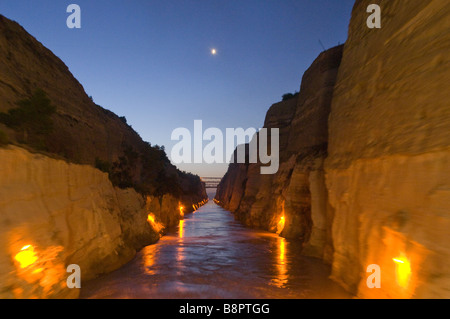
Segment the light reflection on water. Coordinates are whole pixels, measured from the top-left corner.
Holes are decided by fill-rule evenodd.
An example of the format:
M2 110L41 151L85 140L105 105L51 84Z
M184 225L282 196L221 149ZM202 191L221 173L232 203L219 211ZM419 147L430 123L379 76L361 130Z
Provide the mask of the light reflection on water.
M280 288L284 288L288 285L289 277L287 267L285 260L286 241L284 238L280 237L278 239L278 246L279 254L278 259L276 264L277 272L277 276L274 276L274 277L271 284L272 284Z
M151 245L144 248L142 258L143 256L143 262L144 270L148 275L152 275L156 274L153 267L155 263L156 259L156 254L159 247L156 245Z
M84 284L81 293L81 298L345 298L349 297L342 289L328 279L329 268L316 259L300 256L300 245L271 233L248 229L236 222L231 214L211 201L192 214L186 216L173 231L169 231L157 244L146 247L138 253L135 259L120 269L114 272Z
M179 235L179 238L183 238L184 232L184 220L180 220L179 223L178 231Z

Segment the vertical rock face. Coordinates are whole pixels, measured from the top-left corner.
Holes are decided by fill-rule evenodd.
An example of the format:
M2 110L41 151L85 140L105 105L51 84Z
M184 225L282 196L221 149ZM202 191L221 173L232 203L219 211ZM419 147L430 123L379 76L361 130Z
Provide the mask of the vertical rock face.
M124 119L97 105L86 94L82 86L73 76L64 63L16 23L0 15L0 135L2 148L6 139L19 146L9 146L0 150L0 298L16 298L77 297L78 289L69 290L66 285L66 267L70 264L79 264L84 281L119 267L132 258L137 250L158 240L162 228L176 224L181 217L180 206L186 207L184 213L192 211L192 205L207 199L206 190L199 177L178 171L170 162L162 148L143 141ZM19 107L24 100L30 105L36 90L44 95L57 110L41 122L35 119L31 126L46 124L48 129L38 145L31 143L29 134L11 124L10 111ZM39 156L24 149L43 154Z
M142 246L156 242L160 235L147 222L147 213L144 199L132 189L123 190L113 187L106 174L89 166L77 165L31 153L23 149L12 146L8 148L0 148L0 156L2 164L0 168L0 212L0 298L19 298L76 297L80 289L67 289L66 279L69 275L65 268L72 263L81 267L81 280L85 281L117 268L129 261ZM22 248L31 245L37 259L28 266L22 267L17 258Z
M93 165L96 157L111 162L116 161L122 154L123 144L137 146L140 137L113 113L95 105L93 101L89 99L82 86L73 76L66 65L18 24L0 15L0 111L4 112L17 106L17 101L30 96L38 88L44 90L57 109L54 119L54 134L48 139L47 148L49 152L59 154L74 162ZM15 140L15 134L11 133L8 138Z
M450 3L441 0L383 1L356 1L341 62L342 47L331 49L321 54L304 76L298 98L273 105L267 115L265 127L280 127L280 169L276 175L260 175L259 164L231 164L218 189L216 197L224 207L233 211L247 225L279 232L280 217L285 216L282 236L296 238L304 243L304 253L321 257L332 265L332 277L351 292L361 297L401 298L420 297L450 298L450 209L450 113L448 84L450 80ZM368 5L376 3L381 7L382 29L370 29L366 26ZM370 288L367 280L375 264L379 267L382 288Z
M149 196L145 198L132 189L120 189L112 185L106 174L87 165L72 164L43 155L35 154L18 147L12 146L0 149L1 166L0 171L0 280L0 298L58 298L77 297L80 289L69 289L65 283L69 275L66 271L68 265L75 264L81 267L81 283L116 269L132 259L137 251L146 246L157 242L164 228L175 225L180 219L179 200L171 195L166 195L160 198ZM31 245L37 259L29 265L23 265L18 259L18 255L24 247ZM148 221L149 214L153 215L154 221Z
M398 1L357 1L354 8L347 41L334 93L329 123L329 144L326 162L326 178L330 204L334 213L332 236L335 249L332 276L351 291L365 297L450 297L450 275L450 209L450 115L448 82L450 84L450 4L446 1ZM364 27L367 16L364 9L371 3L380 3L382 10L382 29L369 29ZM371 264L378 264L381 268L381 289L368 289L366 283L366 267ZM399 262L393 261L403 255L410 265L411 273L408 283L399 285Z
M10 141L53 154L77 164L88 164L109 172L114 185L122 187L133 187L141 193L159 196L169 193L196 203L206 198L206 192L198 177L185 174L177 170L170 162L162 148L146 142L127 124L126 119L94 103L71 73L66 65L18 24L0 15L0 133L7 134ZM52 130L42 137L39 143L31 143L31 137L25 138L22 130L4 125L2 119L6 112L18 107L18 102L31 97L36 90L43 90L57 111L51 115Z
M267 113L264 128L280 128L280 170L274 175L260 175L260 164L231 164L227 173L218 188L216 198L226 208L235 212L237 217L249 226L262 228L272 231L281 231L279 224L284 216L283 236L300 240L306 244L306 251L311 254L322 257L326 252L329 256L331 249L327 227L327 220L325 181L323 171L323 160L326 155L327 139L328 141L327 122L333 89L342 54L343 46L338 46L322 53L304 74L299 95L289 100L274 104Z

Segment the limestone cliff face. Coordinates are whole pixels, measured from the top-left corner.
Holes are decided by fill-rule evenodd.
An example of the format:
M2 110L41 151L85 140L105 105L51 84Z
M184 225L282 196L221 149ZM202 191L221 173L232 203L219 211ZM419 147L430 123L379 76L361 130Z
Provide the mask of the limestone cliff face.
M130 260L143 245L154 243L159 239L159 233L154 230L147 221L147 214L145 200L131 188L126 190L114 188L105 173L86 165L76 165L29 152L23 149L11 146L7 148L0 148L1 165L0 170L0 243L0 298L20 298L77 297L79 289L68 289L66 285L67 272L66 267L70 264L78 264L81 268L82 282L117 268ZM31 266L23 267L15 258L24 246L33 246L37 259Z
M196 203L206 198L206 192L198 177L182 173L170 163L163 149L158 146L152 146L146 142L127 124L125 119L96 104L89 98L81 84L74 78L66 65L18 24L0 15L0 112L5 112L18 107L18 101L30 98L37 89L43 90L56 108L56 113L52 116L53 130L47 134L38 149L65 159L73 163L96 166L110 172L111 179L115 185L125 188L131 186L146 195L161 196L169 192L176 197L183 198L190 203ZM9 140L15 143L25 144L29 147L36 149L35 145L22 141L23 133L0 123L0 130L8 135Z
M119 267L131 259L139 249L158 240L164 229L177 223L181 217L180 206L185 207L184 214L193 211L192 205L207 199L206 190L199 177L181 172L169 162L163 148L145 143L124 119L97 105L88 97L80 83L74 78L64 63L16 23L0 15L0 132L14 144L0 150L0 298L29 298L76 297L79 290L66 288L66 265L77 264L81 267L82 282ZM16 109L24 99L30 101L37 88L43 91L57 111L51 115L52 130L44 136L40 145L30 143L21 131L5 121L11 109ZM22 264L18 261L24 258L34 262L30 265Z
M180 216L178 199L169 194L160 198L151 196L144 197L132 189L121 189L113 186L105 173L88 165L79 165L33 153L15 146L0 149L0 217L0 298L76 298L79 294L79 289L68 289L66 282L69 275L66 271L68 265L75 264L81 267L81 283L118 268L132 259L137 251L146 246L157 242L165 229L178 223ZM29 253L31 248L37 259L30 264L22 264L22 260L18 257L23 248L28 246L32 247L24 251ZM148 219L149 214L155 219L151 223Z
M285 224L281 234L286 237L295 238L305 243L308 253L321 257L325 254L331 255L332 248L327 230L327 210L323 203L326 199L325 182L323 170L323 161L326 154L327 140L327 122L333 89L342 54L342 45L322 53L305 73L303 77L299 95L292 99L275 104L267 112L264 128L280 128L280 169L275 175L260 175L260 164L231 164L228 171L218 188L216 197L225 208L235 212L237 217L249 226L262 228L272 231L280 231L278 224L283 216Z
M449 105L450 53L450 4L446 1L357 1L353 10L349 33L334 93L329 123L329 144L326 162L326 181L330 203L334 216L332 235L335 250L334 255L332 276L351 291L366 297L450 297L450 233L450 169L450 109ZM380 3L382 10L382 28L372 30L362 27L367 17L363 10L371 3ZM411 267L411 279L403 287L398 284L396 276L396 264L393 259L404 255ZM381 289L368 289L366 283L368 264L377 264L381 266L382 280Z
M231 164L218 189L216 197L224 207L231 210L247 225L276 231L281 216L285 216L285 225L281 235L303 241L304 253L320 257L332 264L332 278L358 297L380 298L450 298L450 272L450 209L450 113L448 84L450 80L450 3L441 0L381 1L357 0L354 7L348 37L341 60L339 47L322 53L303 77L300 94L294 112L287 101L276 104L269 110L265 123L266 127L280 127L280 170L273 176L259 175L259 164ZM378 2L382 9L382 29L366 28L367 5ZM379 264L381 273L381 288L367 288L368 265Z
M118 118L119 117L111 112L96 106L94 102L90 100L81 84L73 77L68 68L62 61L27 32L18 24L0 15L0 111L6 111L17 106L16 102L31 95L35 89L39 88L45 91L54 105L58 108L54 118L55 126L54 134L49 139L48 149L52 153L56 153L75 162L94 165L95 157L113 162L120 156L123 148L121 144L136 145L139 136ZM14 134L9 134L10 139L15 139Z

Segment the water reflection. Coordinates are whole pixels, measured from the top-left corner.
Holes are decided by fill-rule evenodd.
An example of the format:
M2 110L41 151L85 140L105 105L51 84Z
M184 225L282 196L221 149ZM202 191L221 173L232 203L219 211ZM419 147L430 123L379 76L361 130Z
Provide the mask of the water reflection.
M156 245L152 245L145 247L142 252L143 252L143 260L144 270L146 274L151 275L155 275L156 273L155 269L154 268L158 246Z
M280 238L278 239L279 245L279 249L280 253L279 258L281 264L284 264L285 252L285 240L284 238Z
M275 285L275 286L280 288L284 288L287 286L289 278L288 273L287 264L285 260L286 250L286 242L285 238L279 237L277 241L278 247L278 252L277 259L275 264L276 268L276 275L271 282L271 284Z
M248 229L234 220L233 215L211 202L199 208L195 214L186 215L184 220L180 220L178 227L161 238L157 244L144 248L133 261L117 271L84 284L81 293L81 298L240 298L244 299L261 298L329 298L348 296L345 292L328 279L329 269L317 260L300 256L298 247L293 243L275 234Z
M180 220L179 223L179 228L178 232L179 234L179 238L181 238L182 239L184 235L184 220Z

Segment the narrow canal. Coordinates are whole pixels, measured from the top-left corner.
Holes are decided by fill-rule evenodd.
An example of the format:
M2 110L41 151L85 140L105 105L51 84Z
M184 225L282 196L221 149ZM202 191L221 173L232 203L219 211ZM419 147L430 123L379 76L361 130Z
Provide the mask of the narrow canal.
M346 298L351 297L328 278L330 268L317 259L301 256L299 245L275 234L246 228L233 219L233 215L211 201L189 216L182 220L177 228L170 231L157 243L141 250L131 262L116 271L83 284L80 298L154 298L158 299L175 298L230 298L234 299L299 298Z

